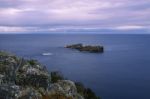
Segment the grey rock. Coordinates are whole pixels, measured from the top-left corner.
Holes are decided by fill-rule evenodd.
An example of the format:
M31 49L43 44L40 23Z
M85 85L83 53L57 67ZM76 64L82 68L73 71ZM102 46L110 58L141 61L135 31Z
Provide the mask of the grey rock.
M73 82L69 80L61 80L56 83L52 84L51 85L48 90L49 91L47 91L49 96L53 95L57 95L55 94L59 95L63 95L67 97L67 98L70 97L73 99L84 99L82 96L77 93L77 90L75 85L74 82Z
M84 97L79 94L77 90L77 87L74 82L73 82L69 80L63 80L64 78L56 72L54 72L50 74L45 67L37 61L35 60L26 60L22 58L16 57L15 55L3 52L0 51L0 99L84 99ZM54 80L56 80L56 82L54 81L53 83L51 80L51 76L53 75ZM78 45L78 49L80 46L82 45Z

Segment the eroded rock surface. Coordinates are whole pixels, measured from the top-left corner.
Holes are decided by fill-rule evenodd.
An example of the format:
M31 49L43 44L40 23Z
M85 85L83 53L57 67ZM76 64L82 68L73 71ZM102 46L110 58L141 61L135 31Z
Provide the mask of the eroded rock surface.
M49 97L50 95L50 97L53 96L64 96L65 99L84 99L81 95L77 93L77 89L74 83L75 82L73 82L69 80L61 80L56 83L52 84L49 88L47 92L49 93L47 93Z

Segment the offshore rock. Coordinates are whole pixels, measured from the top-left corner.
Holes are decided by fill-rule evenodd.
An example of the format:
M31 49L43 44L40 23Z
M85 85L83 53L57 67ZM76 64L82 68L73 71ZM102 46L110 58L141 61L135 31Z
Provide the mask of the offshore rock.
M80 51L84 51L92 53L100 53L104 52L104 50L103 46L92 46L90 45L84 46L81 44L74 44L72 45L67 45L66 48L76 49Z

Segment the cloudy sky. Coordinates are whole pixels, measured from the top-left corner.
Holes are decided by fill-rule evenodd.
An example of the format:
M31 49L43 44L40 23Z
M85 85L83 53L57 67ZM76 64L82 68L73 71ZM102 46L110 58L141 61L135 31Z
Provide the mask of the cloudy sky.
M91 29L102 29L123 30L145 30L150 31L150 0L0 0L0 31L1 33L14 32L27 32L58 31L72 29L82 29L86 30Z

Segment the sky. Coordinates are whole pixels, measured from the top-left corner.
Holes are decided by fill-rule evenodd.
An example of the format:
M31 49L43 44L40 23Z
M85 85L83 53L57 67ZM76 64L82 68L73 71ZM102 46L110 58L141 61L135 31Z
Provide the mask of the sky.
M22 33L29 32L58 32L75 30L73 31L82 30L86 30L84 31L93 30L118 30L122 31L133 30L142 30L146 31L150 34L150 0L0 0L0 33L19 33L24 32Z

